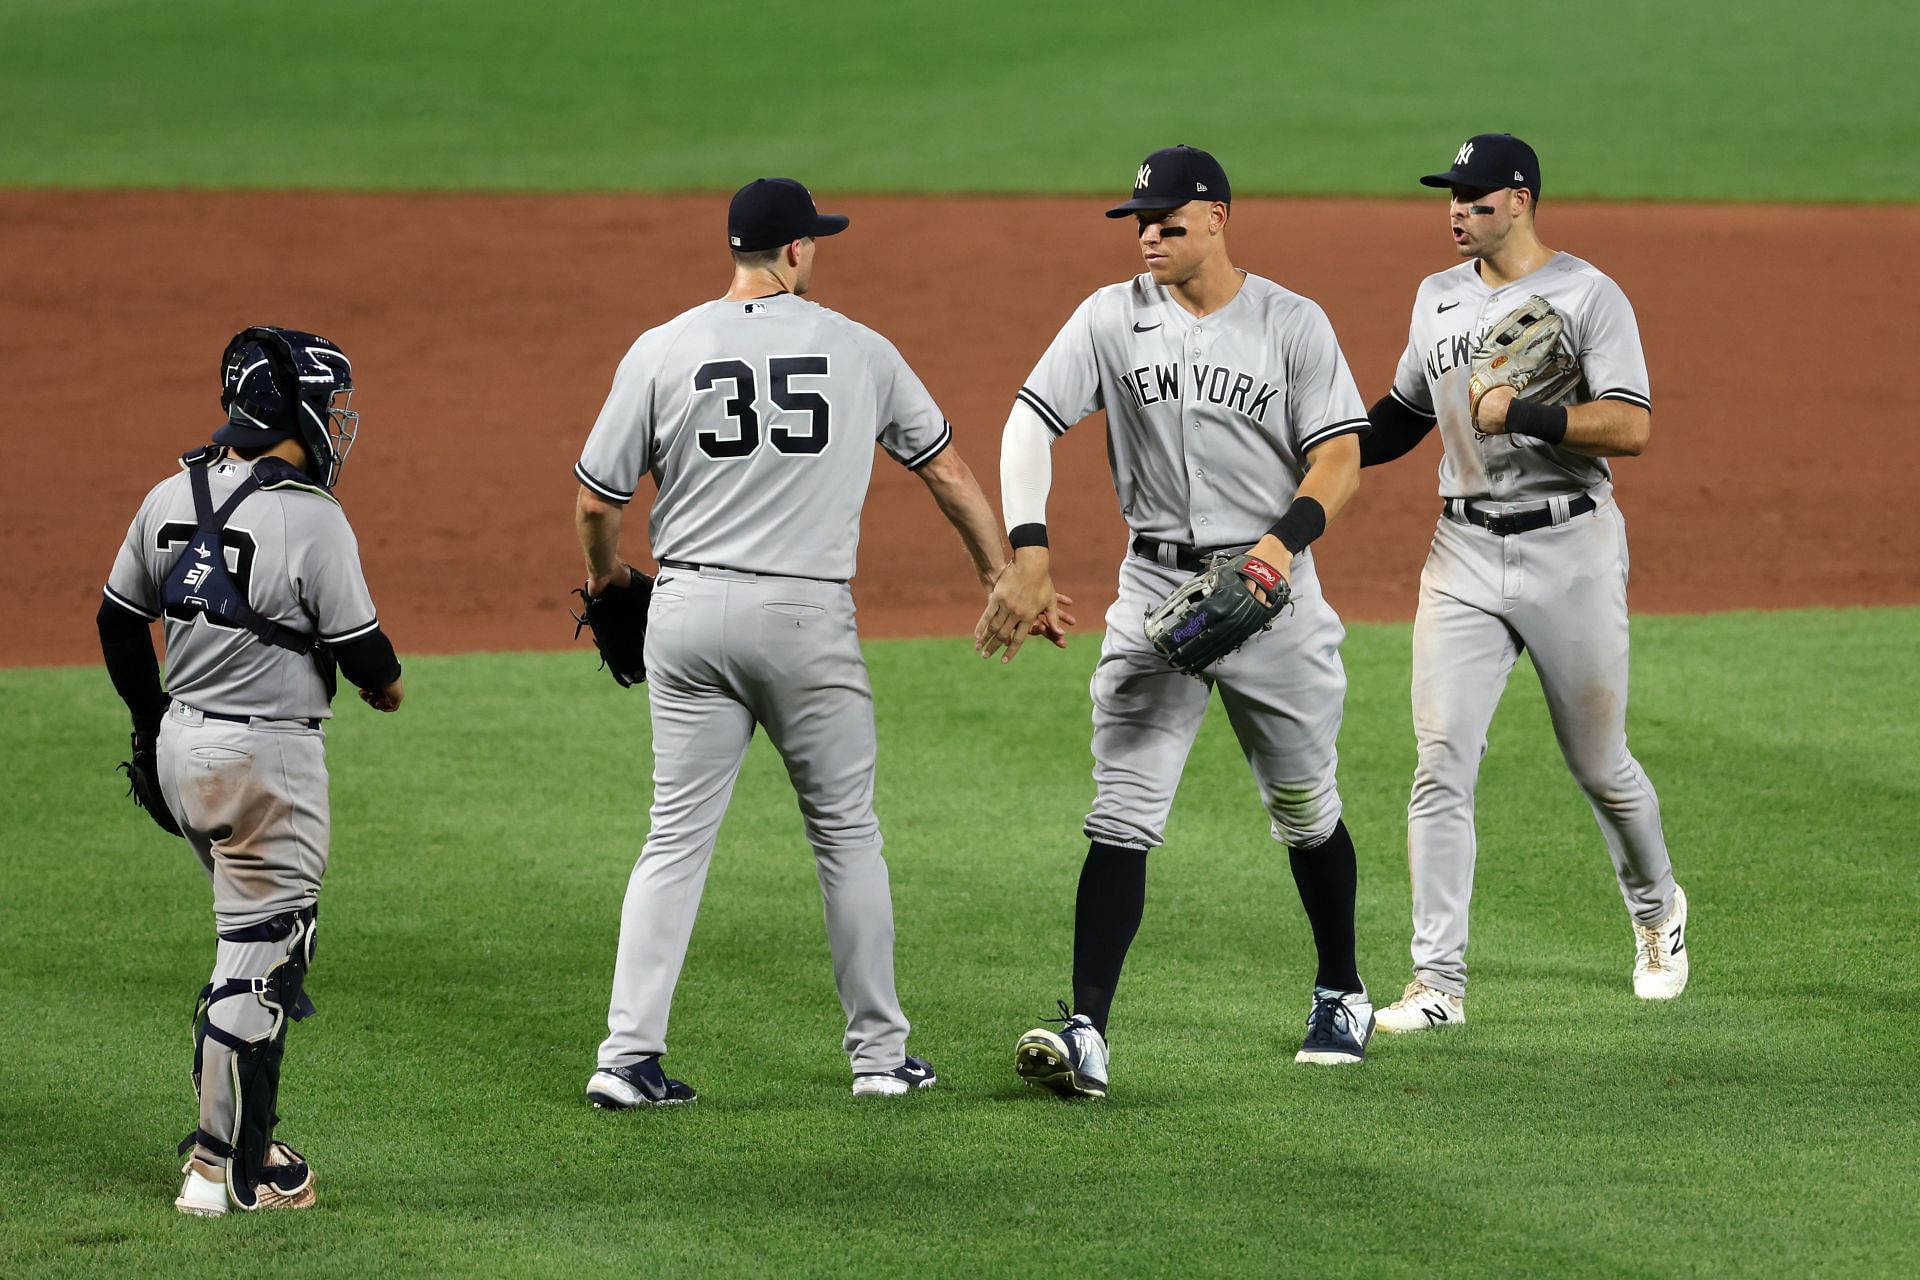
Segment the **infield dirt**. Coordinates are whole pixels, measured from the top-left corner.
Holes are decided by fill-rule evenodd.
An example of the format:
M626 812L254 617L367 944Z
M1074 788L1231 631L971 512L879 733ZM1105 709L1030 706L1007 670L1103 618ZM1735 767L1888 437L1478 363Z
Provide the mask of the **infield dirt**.
M218 423L218 356L228 335L247 323L278 323L327 333L354 358L363 431L340 486L387 629L403 653L580 647L564 609L582 567L571 529L572 465L622 353L640 331L724 290L723 198L0 193L0 366L5 378L0 665L96 662L91 618L111 559L142 494ZM1548 204L1541 210L1542 237L1611 273L1636 305L1651 367L1656 429L1648 455L1616 464L1617 489L1633 535L1633 606L1657 612L1920 602L1920 546L1906 517L1920 473L1920 440L1900 389L1911 331L1899 307L1920 292L1920 208ZM956 442L991 494L997 493L998 429L1023 377L1080 298L1139 269L1127 226L1102 219L1100 201L1048 199L822 199L854 218L849 234L823 243L812 298L877 328L899 346L955 423ZM1230 235L1236 263L1318 300L1330 314L1366 400L1383 395L1404 341L1414 285L1455 261L1438 202L1247 200L1235 204ZM956 540L913 477L880 456L866 512L856 591L864 636L959 634L970 629L981 599ZM1435 439L1404 461L1365 472L1361 494L1316 550L1329 599L1352 621L1410 618L1435 510ZM1082 629L1097 630L1126 538L1105 464L1103 423L1091 419L1057 444L1051 523L1058 586L1078 599ZM625 547L642 564L646 543L635 511Z

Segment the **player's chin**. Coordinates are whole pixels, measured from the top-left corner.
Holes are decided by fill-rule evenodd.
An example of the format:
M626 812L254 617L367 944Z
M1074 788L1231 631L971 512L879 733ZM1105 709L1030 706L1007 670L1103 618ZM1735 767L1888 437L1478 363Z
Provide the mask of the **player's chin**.
M1157 284L1165 286L1180 283L1182 277L1170 259L1165 257L1146 257L1145 265Z

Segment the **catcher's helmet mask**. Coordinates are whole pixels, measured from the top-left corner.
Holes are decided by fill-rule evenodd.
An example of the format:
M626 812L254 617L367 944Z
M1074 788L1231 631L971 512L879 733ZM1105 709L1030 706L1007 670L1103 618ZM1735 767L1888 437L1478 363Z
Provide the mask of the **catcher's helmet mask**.
M270 326L255 326L241 330L229 342L222 358L222 406L229 420L213 434L214 442L244 448L266 448L288 437L301 441L310 461L309 474L322 488L333 488L357 434L358 413L350 409L353 387L350 359L332 342L318 335Z

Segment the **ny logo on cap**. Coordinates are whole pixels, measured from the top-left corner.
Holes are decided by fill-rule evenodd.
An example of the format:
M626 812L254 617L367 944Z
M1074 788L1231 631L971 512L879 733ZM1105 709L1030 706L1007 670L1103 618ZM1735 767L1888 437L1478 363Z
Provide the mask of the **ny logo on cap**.
M1142 163L1139 167L1136 177L1135 189L1138 190L1146 187L1150 181L1151 173L1151 165Z
M1462 145L1452 163L1457 166L1469 163L1474 149L1474 144L1470 141Z

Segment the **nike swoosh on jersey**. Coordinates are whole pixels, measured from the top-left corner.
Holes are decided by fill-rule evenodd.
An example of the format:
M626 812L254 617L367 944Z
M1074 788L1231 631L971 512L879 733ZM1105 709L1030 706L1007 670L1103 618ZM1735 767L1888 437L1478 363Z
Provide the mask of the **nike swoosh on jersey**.
M1443 313L1461 304L1457 301L1449 303L1440 303L1437 309L1439 313Z
M1162 326L1164 322L1159 322L1153 325L1144 326L1136 322L1132 325L1134 333L1143 333L1151 331Z

